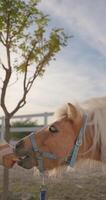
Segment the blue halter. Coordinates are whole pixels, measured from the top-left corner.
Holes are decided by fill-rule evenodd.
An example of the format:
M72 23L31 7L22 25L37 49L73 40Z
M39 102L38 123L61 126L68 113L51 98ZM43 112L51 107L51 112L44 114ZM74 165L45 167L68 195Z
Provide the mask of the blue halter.
M37 162L39 171L42 173L45 171L44 166L44 158L47 158L52 160L56 160L60 159L54 154L49 152L42 152L39 148L36 142L35 138L35 134L33 133L30 135L29 135L32 146L32 149L35 154L36 152L36 156L35 158ZM87 124L88 116L87 114L84 114L84 121L83 125L80 130L79 134L74 145L69 154L68 158L66 162L69 166L73 167L77 159L78 152L80 147L82 143L83 137L84 136Z
M73 147L70 152L67 160L67 165L68 163L70 167L73 167L76 161L79 149L82 143L83 137L84 136L87 125L88 115L86 114L84 114L84 121L83 125L80 130L79 134Z
M35 154L36 152L36 157L35 158L37 162L38 166L40 172L43 173L45 169L44 168L44 158L49 158L47 159L55 160L59 158L54 154L49 152L42 152L39 148L36 142L35 138L35 134L33 133L30 135L29 135L32 146L32 149Z

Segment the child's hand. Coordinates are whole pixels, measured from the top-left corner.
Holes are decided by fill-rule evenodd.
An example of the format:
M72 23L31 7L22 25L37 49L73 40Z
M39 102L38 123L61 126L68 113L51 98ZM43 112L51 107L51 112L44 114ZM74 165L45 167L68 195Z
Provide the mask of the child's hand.
M13 151L12 145L11 147L7 142L6 144L2 145L0 145L0 164L8 168L11 168L18 160L18 159L15 155Z
M17 157L12 153L13 154L8 154L4 156L3 157L3 165L8 168L12 168L14 164L18 161Z

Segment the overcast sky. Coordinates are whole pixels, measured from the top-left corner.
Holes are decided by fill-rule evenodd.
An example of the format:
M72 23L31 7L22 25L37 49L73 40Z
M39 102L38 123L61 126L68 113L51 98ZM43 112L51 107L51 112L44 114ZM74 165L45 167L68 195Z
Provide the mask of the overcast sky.
M27 114L43 112L55 111L59 107L65 103L70 102L74 100L78 102L94 96L106 96L106 0L47 0L42 0L39 6L46 14L50 14L51 18L50 27L63 27L68 34L74 36L67 46L60 52L56 58L56 61L53 61L49 66L43 78L37 80L30 93L28 96L27 101L28 102L26 106L17 113L20 114ZM20 95L20 87L14 85L14 89L10 89L8 97L8 103L10 110L15 104L17 99Z

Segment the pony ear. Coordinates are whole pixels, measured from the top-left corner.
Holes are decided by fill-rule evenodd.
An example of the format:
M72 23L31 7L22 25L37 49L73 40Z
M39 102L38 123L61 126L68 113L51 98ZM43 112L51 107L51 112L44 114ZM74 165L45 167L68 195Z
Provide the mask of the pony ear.
M68 103L67 106L67 110L68 118L72 120L74 120L77 116L77 110L75 106L70 103Z

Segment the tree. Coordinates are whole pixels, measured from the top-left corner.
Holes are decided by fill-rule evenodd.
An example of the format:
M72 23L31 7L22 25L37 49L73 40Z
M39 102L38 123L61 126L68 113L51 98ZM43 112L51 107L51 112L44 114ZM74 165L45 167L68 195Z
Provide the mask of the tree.
M1 86L2 84L1 93L1 100L0 105L4 113L5 119L5 139L9 142L9 136L10 120L14 114L26 104L27 95L36 79L38 77L43 75L46 69L46 67L52 59L54 59L56 54L60 51L62 47L67 45L67 40L68 38L64 32L64 30L60 28L57 28L49 30L47 27L50 20L48 15L46 15L38 9L38 4L41 0L1 0L0 3L0 45L6 53L6 58L0 58L0 68L3 74L1 80ZM13 109L13 110L9 111L6 102L6 96L8 87L11 81L12 75L14 73L19 75L21 74L23 82L22 81L23 92L21 98ZM4 178L4 185L6 186L7 179ZM5 177L8 176L7 170L5 170ZM4 197L5 200L8 197ZM6 193L8 191L3 191ZM8 188L4 187L8 190ZM29 72L32 71L32 73Z

